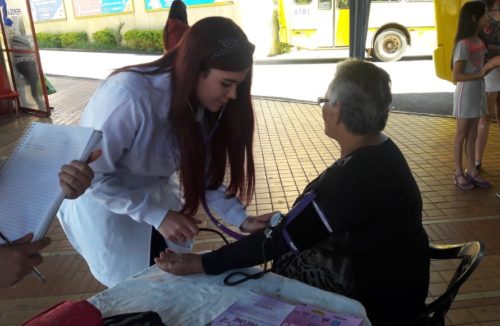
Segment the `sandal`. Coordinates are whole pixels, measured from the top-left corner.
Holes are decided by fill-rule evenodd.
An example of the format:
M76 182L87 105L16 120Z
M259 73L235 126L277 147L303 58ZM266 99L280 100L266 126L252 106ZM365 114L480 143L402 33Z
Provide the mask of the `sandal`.
M470 190L474 188L474 184L464 175L463 174L459 174L454 176L454 182L456 186L462 190Z
M484 189L487 189L492 187L492 183L486 180L479 176L473 177L469 174L466 173L465 177L467 178L469 182L473 184L473 186Z

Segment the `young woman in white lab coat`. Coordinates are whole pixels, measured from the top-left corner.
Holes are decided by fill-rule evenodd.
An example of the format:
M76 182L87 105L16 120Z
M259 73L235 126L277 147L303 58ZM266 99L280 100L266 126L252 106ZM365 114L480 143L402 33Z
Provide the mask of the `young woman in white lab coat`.
M254 46L249 42L241 29L231 20L220 17L209 17L194 24L176 48L154 62L122 68L112 74L93 95L84 112L81 124L103 131L102 156L93 166L96 176L89 190L77 200L65 201L59 212L60 221L71 243L87 262L94 276L106 286L111 286L149 266L164 247L164 239L181 243L194 237L198 232L199 221L192 216L203 202L226 221L246 232L254 232L267 226L270 215L248 217L243 203L248 203L253 195L255 178L252 146L254 127L254 115L250 93ZM227 187L223 185L224 179L228 181Z

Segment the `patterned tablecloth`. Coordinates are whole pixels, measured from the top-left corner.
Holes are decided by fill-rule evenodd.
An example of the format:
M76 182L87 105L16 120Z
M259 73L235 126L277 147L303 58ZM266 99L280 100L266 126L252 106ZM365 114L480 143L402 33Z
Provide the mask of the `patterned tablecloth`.
M104 317L123 313L153 310L159 314L166 325L206 325L240 297L252 290L297 303L311 304L332 311L360 317L364 319L363 326L370 326L364 307L357 301L334 293L328 292L276 274L270 273L257 280L250 280L236 286L224 286L223 281L227 273L217 276L198 275L184 276L176 276L162 271L156 266L152 266L123 282L88 299L88 301L99 309ZM255 268L245 270L250 273L259 271Z

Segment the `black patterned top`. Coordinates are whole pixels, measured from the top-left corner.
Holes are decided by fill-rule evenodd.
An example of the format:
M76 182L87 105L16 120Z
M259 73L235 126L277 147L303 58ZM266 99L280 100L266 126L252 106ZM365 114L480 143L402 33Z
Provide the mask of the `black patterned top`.
M487 55L487 59L495 56L500 55L500 20L497 20L493 17L488 14L487 15L489 19L489 23L480 33L480 37L483 39L487 46L488 51Z

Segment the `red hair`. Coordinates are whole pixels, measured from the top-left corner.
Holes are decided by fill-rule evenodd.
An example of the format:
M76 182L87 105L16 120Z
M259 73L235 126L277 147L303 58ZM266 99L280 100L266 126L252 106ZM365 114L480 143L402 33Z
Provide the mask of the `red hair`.
M207 188L213 190L220 186L227 174L229 181L226 196L238 196L247 204L251 201L255 187L255 176L253 156L254 113L250 94L254 46L250 43L242 30L232 20L221 17L209 17L199 21L190 28L181 40L177 47L157 60L149 63L125 67L113 72L132 71L145 74L154 74L170 72L172 77L172 98L169 119L180 154L180 178L184 192L185 202L182 212L192 214L196 212ZM202 132L190 107L197 108L196 87L200 73L208 74L211 68L227 71L242 71L249 68L245 80L237 86L237 98L228 102L213 136L209 143L205 145ZM214 127L219 114L205 110L205 117L210 129ZM135 69L142 67L154 68L147 71Z

